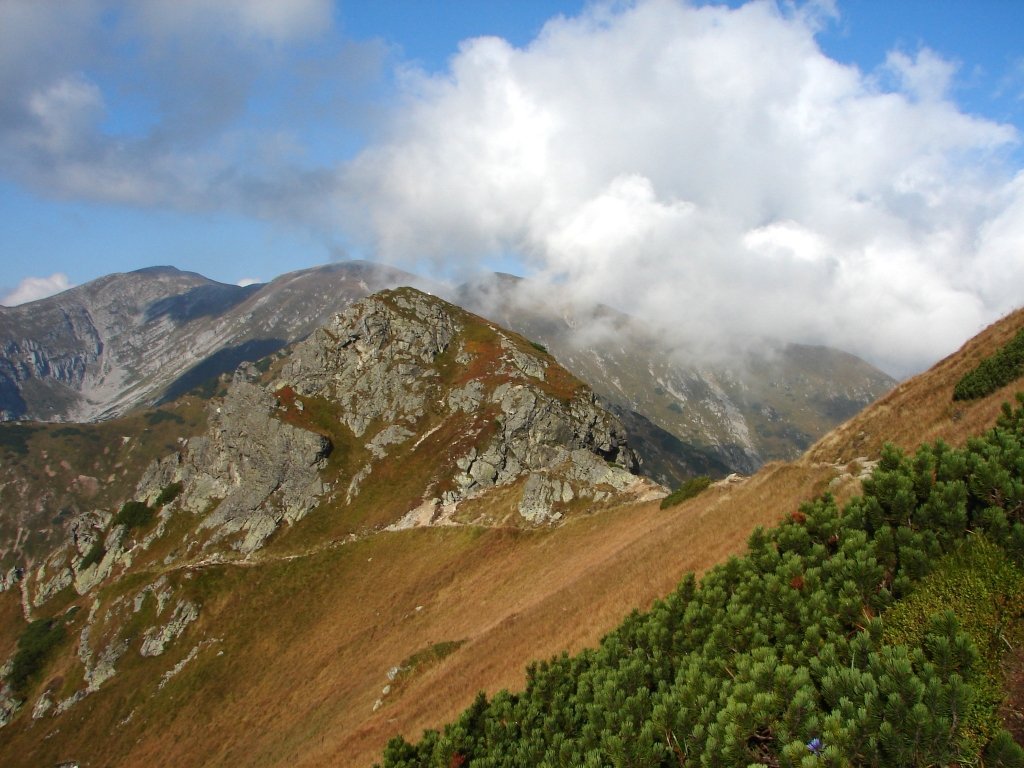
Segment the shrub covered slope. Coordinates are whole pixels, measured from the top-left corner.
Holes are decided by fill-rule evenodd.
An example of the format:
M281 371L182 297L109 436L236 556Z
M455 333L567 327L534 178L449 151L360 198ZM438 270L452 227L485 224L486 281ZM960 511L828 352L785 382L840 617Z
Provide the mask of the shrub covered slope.
M596 649L531 665L523 693L500 692L489 702L483 695L443 732L427 731L416 745L395 737L384 752L383 766L813 766L1024 765L1024 754L1001 725L1000 655L1019 638L1024 603L1024 404L1014 410L1007 406L995 427L958 450L939 442L908 456L888 447L863 492L840 509L828 495L801 508L774 530L759 529L750 537L748 554L712 569L699 584L692 576L645 614L634 613Z

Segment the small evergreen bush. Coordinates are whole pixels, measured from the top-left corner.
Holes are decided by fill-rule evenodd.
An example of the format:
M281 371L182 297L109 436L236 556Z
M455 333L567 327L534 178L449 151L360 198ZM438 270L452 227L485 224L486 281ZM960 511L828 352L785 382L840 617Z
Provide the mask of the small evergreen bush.
M955 401L978 399L986 396L1024 375L1024 329L1021 329L1013 339L992 355L982 360L975 369L966 374L955 386L953 397Z
M155 502L155 507L162 507L170 503L180 495L183 486L181 482L175 482L168 485L162 489Z
M1024 752L1002 728L994 686L999 674L1004 621L1019 629L1024 611L1024 411L1006 406L995 428L960 449L938 442L909 456L888 445L862 493L841 508L830 495L804 505L772 530L758 529L750 536L747 554L713 567L699 583L692 574L646 613L634 612L597 647L529 665L525 691L480 695L459 718L440 730L427 730L415 745L398 736L388 743L381 764L387 768L447 768L454 764L506 768L525 766L702 766L706 768L973 765L1024 767Z
M686 481L677 489L663 499L660 506L662 510L676 505L696 496L709 487L711 481L710 477L702 475L690 479Z
M127 501L112 521L114 525L124 525L127 529L144 528L152 522L155 516L155 510L151 508L143 502L137 501Z
M17 648L7 680L16 693L23 694L31 681L43 668L49 659L51 653L64 639L66 634L64 626L58 619L38 619L29 624L19 638Z

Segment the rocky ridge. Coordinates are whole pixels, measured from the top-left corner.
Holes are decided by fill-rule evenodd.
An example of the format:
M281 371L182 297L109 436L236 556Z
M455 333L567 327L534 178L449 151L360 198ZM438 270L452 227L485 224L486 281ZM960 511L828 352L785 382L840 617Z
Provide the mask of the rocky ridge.
M216 639L192 630L203 614L203 600L191 588L194 575L219 564L246 567L297 557L389 530L442 525L551 525L577 510L661 496L666 490L635 474L638 462L617 419L599 407L593 392L528 341L428 294L403 288L362 299L269 366L242 365L233 375L223 397L210 401L206 430L147 467L121 511L94 509L73 516L66 540L39 563L4 575L4 588L21 588L26 621L62 600L89 607L64 619L76 632L81 684L37 693L30 712L33 719L59 716L102 687L123 668L175 649L158 683L162 686ZM293 530L312 513L336 531L333 537L314 539L302 550L273 551L274 537ZM5 688L0 706L7 720L14 715L14 692ZM412 482L393 484L396 467ZM502 508L495 513L492 494L500 491Z
M460 446L455 453L437 455L441 465L433 468L434 481L392 525L396 527L452 521L461 503L489 489L524 481L519 513L530 523L553 522L575 498L603 502L624 494L658 493L660 488L635 476L638 464L619 422L598 406L592 391L567 376L549 356L521 349L527 343L439 299L409 288L361 299L291 351L265 383L254 366L243 366L234 376L225 397L212 408L208 432L149 468L137 487L137 497L153 501L170 483L182 484L182 509L204 516L199 528L212 531L207 547L227 539L243 556L256 552L281 525L299 521L326 499L351 507L377 468L396 452L411 453L445 427L448 446ZM342 441L364 445L360 460L328 482L321 476L335 447L325 431L342 432ZM305 417L306 402L328 403L337 421L322 431ZM557 390L545 376L549 368L557 370L570 389ZM466 338L467 333L494 337L483 342Z
M33 304L0 309L0 420L91 421L119 416L139 407L178 396L247 361L257 359L303 339L352 303L379 289L426 283L410 273L365 262L341 262L286 274L267 284L240 288L164 267L106 277ZM749 473L766 461L795 458L819 436L891 388L893 380L854 357L823 348L774 345L720 365L695 365L695 358L632 319L607 307L575 306L562 295L528 281L498 275L451 289L430 285L429 290L547 346L572 373L589 384L626 427L633 450L645 458L643 473L670 486L696 474Z

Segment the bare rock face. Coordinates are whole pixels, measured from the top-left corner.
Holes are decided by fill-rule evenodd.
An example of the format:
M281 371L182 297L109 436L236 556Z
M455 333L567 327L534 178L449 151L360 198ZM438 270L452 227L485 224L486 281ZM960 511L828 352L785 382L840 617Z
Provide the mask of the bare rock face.
M199 610L194 603L187 601L181 601L176 606L167 624L151 628L144 634L140 652L142 656L157 656L162 654L167 646L181 635L190 624L198 618Z
M214 406L209 429L204 436L192 439L182 453L174 454L150 467L139 485L139 496L152 498L171 482L183 483L182 507L189 512L205 514L200 527L214 529L214 541L240 533L232 545L245 555L260 548L282 521L296 522L316 506L324 489L319 474L332 448L329 438L288 424L276 417L277 401L271 392L253 381L258 373L249 365L237 371L223 401Z
M447 350L458 330L456 321L441 301L410 290L395 298L394 304L374 295L355 304L297 347L283 373L284 382L292 385L297 394L326 397L342 406L344 422L356 437L363 437L372 423L381 421L389 430L401 425L415 425L424 415L430 380L437 377L432 366L437 357Z

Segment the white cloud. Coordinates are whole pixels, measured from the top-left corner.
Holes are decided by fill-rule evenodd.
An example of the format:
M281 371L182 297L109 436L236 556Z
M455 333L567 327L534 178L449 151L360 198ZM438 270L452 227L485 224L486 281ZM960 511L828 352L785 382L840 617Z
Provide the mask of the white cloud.
M73 287L65 273L55 273L47 277L29 277L22 280L15 290L0 299L0 305L11 307L45 298Z
M80 150L80 143L92 130L103 114L103 99L98 87L79 73L59 79L31 95L28 101L28 111L35 121L35 129L26 138L26 143L44 152L71 156Z
M694 7L681 0L595 3L576 18L556 18L524 49L494 37L466 40L443 74L400 71L404 99L368 150L340 169L317 164L309 136L342 135L349 119L368 132L376 117L355 118L368 102L351 103L345 82L370 83L388 55L385 45L302 48L332 26L334 5L326 0L138 0L68 0L60 3L0 1L0 167L5 178L51 197L198 211L223 211L317 228L389 261L432 262L447 276L515 255L534 273L557 281L582 299L606 302L638 315L688 344L718 345L763 334L848 348L897 373L924 367L1018 303L1024 236L1024 181L1001 163L1020 139L1013 128L962 113L952 101L957 68L930 51L894 52L871 74L837 63L822 54L814 35L837 14L832 0Z
M472 268L497 254L518 253L534 272L562 282L573 293L636 313L689 345L763 336L843 346L899 374L924 367L1016 304L1024 244L1024 189L1000 158L1020 140L1014 128L964 114L947 97L956 68L929 51L889 56L892 85L824 56L815 39L821 13L783 13L772 3L758 1L738 9L650 0L627 5L596 4L578 18L552 20L533 43L519 50L494 37L465 41L446 74L405 73L406 102L385 139L364 152L344 173L338 202L347 226L360 232L384 260Z
M902 90L918 99L928 101L937 101L945 98L957 69L956 65L943 59L928 49L923 49L912 57L901 51L890 51L886 59L886 68L899 79Z
M262 283L263 281L258 278L246 277L237 281L236 285L240 287L245 287Z
M324 108L322 102L337 96L339 102L379 72L386 50L382 44L332 40L317 49L333 26L334 4L329 0L141 0L129 4L113 0L67 0L61 3L3 0L0 13L0 175L47 196L192 211L228 211L301 223L316 209L327 170L311 165L301 138ZM299 148L290 154L282 153L283 146Z
M216 26L218 33L232 37L244 32L257 38L277 43L285 43L325 32L331 26L333 13L331 0L201 0L136 0L133 12L153 31L159 34L195 33L197 24L205 27Z

